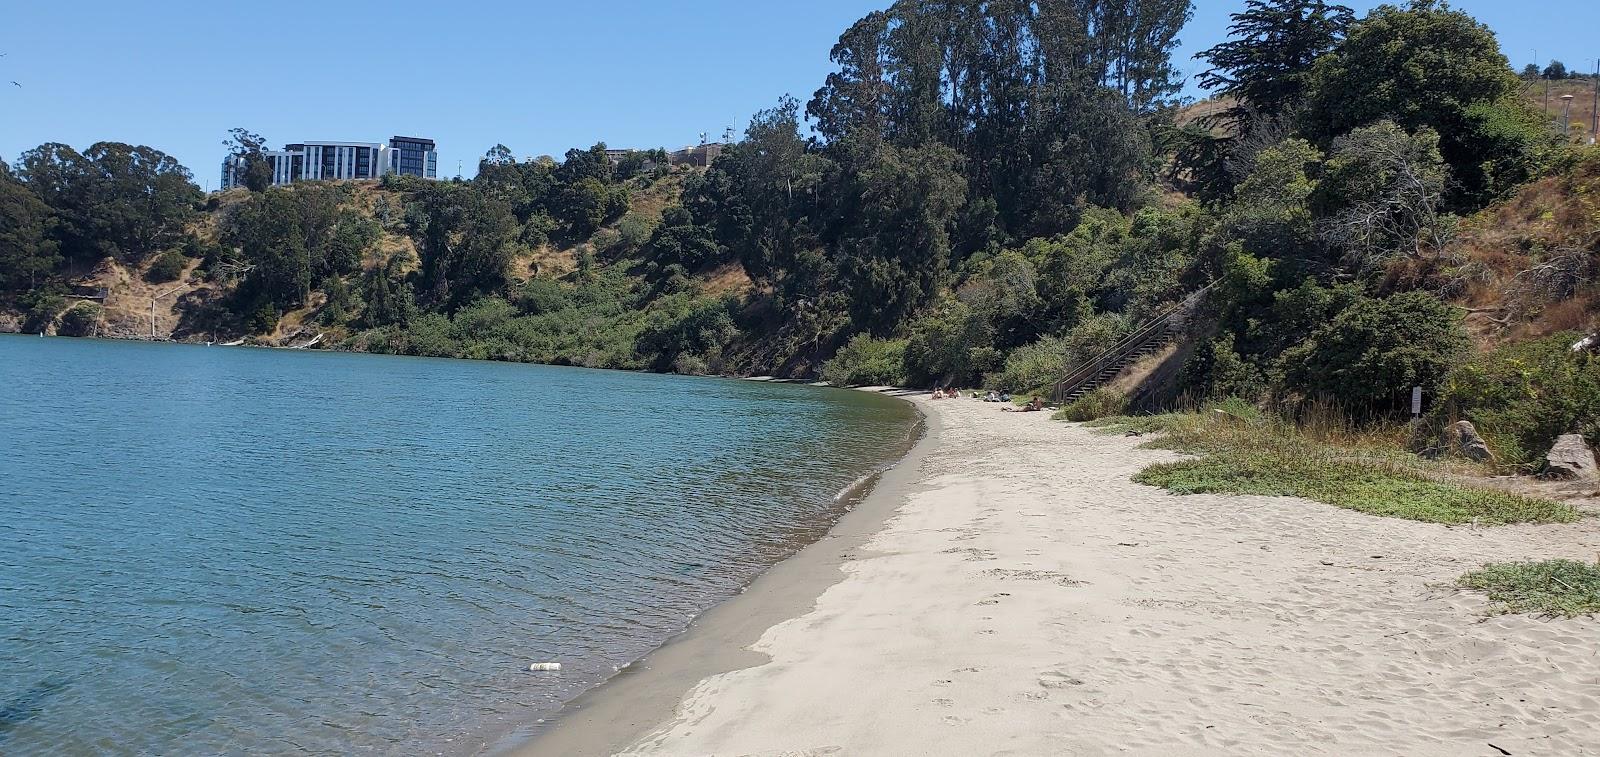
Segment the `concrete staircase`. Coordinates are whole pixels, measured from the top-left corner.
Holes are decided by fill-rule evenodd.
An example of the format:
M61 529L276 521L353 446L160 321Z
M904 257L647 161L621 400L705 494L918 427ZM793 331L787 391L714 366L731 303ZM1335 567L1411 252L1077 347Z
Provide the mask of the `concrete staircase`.
M1210 284L1190 295L1182 302L1166 310L1142 324L1130 334L1104 353L1080 366L1054 386L1051 399L1058 404L1068 404L1110 381L1127 368L1142 359L1162 349L1182 334L1188 318L1210 289Z

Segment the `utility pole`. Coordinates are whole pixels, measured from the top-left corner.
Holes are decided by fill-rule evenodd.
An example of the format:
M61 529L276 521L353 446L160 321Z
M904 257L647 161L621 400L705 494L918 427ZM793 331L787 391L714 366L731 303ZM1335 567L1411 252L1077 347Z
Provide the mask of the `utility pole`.
M1595 144L1600 134L1600 58L1597 58L1596 63L1594 85L1595 83L1594 98L1592 104L1591 126L1589 144Z
M1546 83L1544 101L1544 114L1548 120L1550 113L1549 109L1551 90L1551 83L1548 68L1543 73L1543 77Z
M156 302L160 299L176 292L184 287L180 286L152 296L150 306L150 337L152 341L156 340L156 331L155 312Z

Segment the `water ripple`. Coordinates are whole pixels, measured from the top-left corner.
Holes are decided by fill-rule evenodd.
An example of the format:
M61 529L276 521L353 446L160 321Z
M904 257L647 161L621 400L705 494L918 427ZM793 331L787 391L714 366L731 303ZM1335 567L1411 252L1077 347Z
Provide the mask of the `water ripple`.
M0 687L0 753L468 753L546 712L686 626L689 619L816 535L839 513L836 493L901 450L913 421L909 409L878 396L797 387L499 364L0 336ZM560 675L529 675L526 663L562 660Z

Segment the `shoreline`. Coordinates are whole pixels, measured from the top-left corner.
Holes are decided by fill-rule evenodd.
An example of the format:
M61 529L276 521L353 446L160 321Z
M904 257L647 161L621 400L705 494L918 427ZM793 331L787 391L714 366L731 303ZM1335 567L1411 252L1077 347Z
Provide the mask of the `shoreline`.
M1600 619L1489 615L1486 597L1453 587L1458 576L1487 562L1559 558L1591 561L1600 549L1600 524L1454 527L1379 517L1290 497L1177 495L1131 482L1134 471L1181 456L1033 414L1002 413L984 403L919 401L929 429L909 456L827 537L762 575L747 591L700 617L690 631L573 703L540 737L506 754L1140 754L1211 753L1600 754L1600 664L1592 644Z
M807 612L827 588L846 578L840 568L856 556L904 502L909 487L914 486L920 464L937 441L942 424L937 414L927 412L920 392L899 393L877 388L867 388L904 399L920 416L914 441L898 461L855 486L867 490L819 539L767 569L736 594L697 616L688 628L607 679L586 690L549 717L510 732L489 747L485 753L502 757L537 757L541 755L599 755L620 752L672 716L680 698L703 678L763 664L770 658L749 648L769 627Z
M29 332L0 330L0 337L41 337L88 342L102 341L119 343L176 345L194 347L219 347L233 349L247 349L312 354L338 354L410 359L460 361L491 364L536 366L541 367L615 372L688 378L715 379L798 385L816 387L835 388L825 382L811 379L778 377L767 374L700 374L659 371L643 368L603 367L561 363L450 356L416 355L404 353L346 349L322 344L300 347L245 343L241 344L211 343L200 340L111 336L78 336L48 335ZM887 394L890 387L862 387L862 391L877 391Z

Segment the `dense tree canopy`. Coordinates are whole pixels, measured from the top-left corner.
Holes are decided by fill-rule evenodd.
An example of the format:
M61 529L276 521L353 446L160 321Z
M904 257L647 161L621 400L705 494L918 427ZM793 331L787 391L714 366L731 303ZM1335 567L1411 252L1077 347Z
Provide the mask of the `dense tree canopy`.
M1309 111L1303 124L1307 133L1325 144L1352 130L1387 118L1410 132L1427 126L1441 136L1440 150L1459 184L1455 206L1479 204L1526 178L1528 166L1508 167L1497 174L1484 168L1531 137L1524 134L1506 134L1503 124L1520 105L1511 100L1518 83L1491 30L1467 14L1433 0L1414 0L1406 9L1384 4L1350 28L1349 36L1336 50L1318 60L1308 80Z
M273 322L279 312L305 304L316 284L339 279L359 268L378 235L377 224L343 205L349 194L338 186L318 183L288 188L270 188L231 208L221 223L221 237L243 278L237 296L237 312L255 318L265 309L272 314L264 319Z
M0 291L31 289L52 273L61 261L56 240L52 237L51 228L54 222L50 208L23 184L14 178L4 163L0 161Z
M153 148L101 141L81 153L64 144L48 143L24 154L20 162L20 176L33 193L54 211L57 221L53 230L63 255L72 260L86 262L110 256L124 262L140 263L152 254L180 243L186 236L185 224L192 218L202 194L184 167L171 157Z
M1178 87L1169 54L1190 11L1188 0L1107 3L1072 0L1038 3L1004 2L898 2L886 11L869 14L845 32L831 54L838 67L806 108L822 137L830 143L884 141L907 149L938 141L963 157L968 196L956 248L966 253L990 242L1064 230L1073 224L1078 200L1126 208L1141 174L1149 171L1150 146L1136 117L1162 107Z

